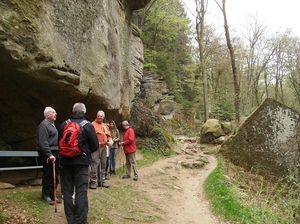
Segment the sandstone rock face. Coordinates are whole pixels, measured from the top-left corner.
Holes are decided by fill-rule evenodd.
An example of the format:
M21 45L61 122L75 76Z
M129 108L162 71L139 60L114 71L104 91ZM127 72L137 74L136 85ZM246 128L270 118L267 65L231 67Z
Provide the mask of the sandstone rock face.
M236 165L242 167L247 171L253 170L267 177L279 179L286 176L292 176L299 179L300 163L300 153L299 140L300 126L299 113L272 99L266 99L254 113L247 119L246 119L237 132L237 134L227 139L222 145L222 155Z
M144 70L140 86L140 90L136 96L137 96L133 105L130 120L132 126L133 124L136 134L140 136L148 136L155 124L162 124L164 118L165 119L172 118L175 113L179 111L178 107L176 102L172 101L174 97L172 92L168 89L167 84L163 77L155 72L150 70ZM141 72L136 71L137 74Z
M56 125L58 125L71 114L72 107L75 102L84 102L87 107L87 115L94 120L97 110L105 110L107 119L115 119L118 124L121 120L129 118L130 110L135 94L139 89L140 81L142 75L143 53L142 43L139 37L132 35L130 20L133 10L143 7L151 0L137 1L130 0L74 1L57 0L51 1L32 0L28 1L12 1L6 0L0 2L0 119L1 126L0 137L5 144L1 144L2 148L11 148L21 150L34 149L36 128L43 118L43 111L46 106L52 106L58 113Z
M160 75L150 70L145 70L141 81L141 88L140 86L141 92L141 98L146 99L147 99L147 103L150 108L156 110L154 109L158 109L159 105L159 104L162 100L166 100L168 99L172 100L174 97L173 93L168 89L167 84L164 78Z

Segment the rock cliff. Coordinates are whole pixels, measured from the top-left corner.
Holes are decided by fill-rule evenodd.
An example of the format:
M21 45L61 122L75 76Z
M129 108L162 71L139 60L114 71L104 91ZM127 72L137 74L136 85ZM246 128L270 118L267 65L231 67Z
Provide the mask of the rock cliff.
M133 10L144 7L150 0L137 1L131 0L99 0L86 1L56 0L49 1L33 0L5 0L0 2L0 120L1 124L0 135L0 149L10 148L22 150L34 149L35 143L36 128L42 119L45 106L51 106L56 109L58 115L57 126L71 114L72 106L76 101L84 102L87 107L87 115L93 119L99 109L106 111L106 119L113 119L118 122L129 118L130 110L135 94L139 89L140 81L142 76L143 54L142 42L138 36L133 34L130 21Z

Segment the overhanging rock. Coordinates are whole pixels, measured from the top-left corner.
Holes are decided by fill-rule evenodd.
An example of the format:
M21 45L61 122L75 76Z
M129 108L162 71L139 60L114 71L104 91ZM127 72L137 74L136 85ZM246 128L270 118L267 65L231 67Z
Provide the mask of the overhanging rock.
M222 155L236 165L242 167L247 171L253 170L262 175L271 178L279 179L288 175L299 179L300 163L299 132L299 120L300 116L298 112L284 105L273 99L268 98L248 117L240 127L236 134L227 139L222 145Z

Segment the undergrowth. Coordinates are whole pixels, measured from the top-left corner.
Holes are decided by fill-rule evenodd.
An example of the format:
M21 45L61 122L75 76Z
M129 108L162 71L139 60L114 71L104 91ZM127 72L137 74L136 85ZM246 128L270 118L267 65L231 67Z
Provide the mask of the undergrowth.
M300 184L296 182L293 178L287 178L274 183L264 180L261 176L249 173L245 173L237 168L230 173L225 173L223 167L223 162L220 156L218 159L219 163L218 166L207 179L204 186L206 194L210 201L213 212L231 223L250 224L275 223L290 224L299 223L299 217L298 213L300 206L299 196Z

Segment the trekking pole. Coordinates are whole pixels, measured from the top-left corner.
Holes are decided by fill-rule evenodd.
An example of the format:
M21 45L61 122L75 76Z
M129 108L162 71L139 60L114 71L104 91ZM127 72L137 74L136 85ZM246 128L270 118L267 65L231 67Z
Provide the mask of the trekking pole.
M122 173L121 161L121 159L119 159L119 169ZM122 178L121 177L122 174L118 177Z
M103 173L101 169L101 158L99 163L100 175L99 173L100 177L100 187L102 190L103 180Z
M55 162L53 162L53 184L54 190L53 188L54 198L54 202L55 212L57 212L57 208L56 193L56 177L55 166ZM47 160L47 164L49 161L49 157Z
M111 160L110 156L108 161L109 165L109 175L111 178Z
M56 183L56 173L55 166L55 162L53 162L53 175L54 189L54 200L55 212L57 212L57 208L56 193L56 186L57 188Z

